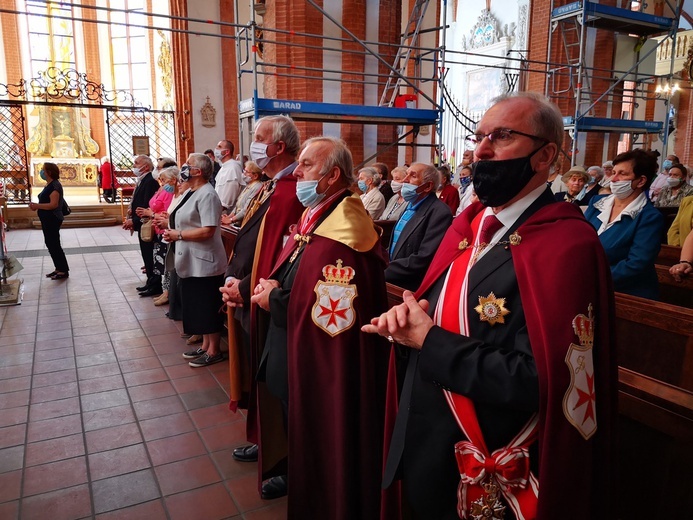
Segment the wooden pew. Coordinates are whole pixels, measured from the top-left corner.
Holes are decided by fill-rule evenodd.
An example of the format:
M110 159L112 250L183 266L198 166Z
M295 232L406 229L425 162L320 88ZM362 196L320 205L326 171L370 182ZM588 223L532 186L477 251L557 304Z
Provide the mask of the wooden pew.
M230 226L221 225L221 235L224 246L226 252L227 258L229 258L233 249L238 232L238 228Z
M693 306L693 277L689 276L683 277L680 282L675 280L673 276L669 273L670 266L666 265L655 265L660 293L660 300L666 303L691 309Z
M681 246L671 246L666 244L662 244L659 254L655 262L657 264L671 267L672 266L679 262L680 258L681 250Z
M619 519L648 519L693 518L693 450L693 329L693 310L623 294L616 293L616 346L619 365L618 376L618 418L619 434L617 444L620 468L619 489ZM389 305L401 304L402 288L387 284Z

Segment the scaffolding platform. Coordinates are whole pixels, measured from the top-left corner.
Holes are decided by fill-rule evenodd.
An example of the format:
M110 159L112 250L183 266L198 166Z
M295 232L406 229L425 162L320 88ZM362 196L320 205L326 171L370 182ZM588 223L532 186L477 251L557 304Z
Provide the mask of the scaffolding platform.
M664 126L663 122L659 121L628 120L607 118L589 117L580 117L577 121L577 125L574 116L563 117L564 126L565 130L575 130L579 132L613 132L638 134L651 133L662 133Z
M431 109L401 108L381 106L371 106L286 100L254 97L243 100L239 104L239 118L252 117L256 120L262 116L285 114L297 121L315 121L358 124L384 124L414 126L431 125L436 123L439 117L439 111Z
M674 18L663 17L597 3L577 1L566 5L554 8L551 17L552 21L557 21L583 14L583 22L589 26L629 34L636 34L642 36L647 36L671 31L677 25Z

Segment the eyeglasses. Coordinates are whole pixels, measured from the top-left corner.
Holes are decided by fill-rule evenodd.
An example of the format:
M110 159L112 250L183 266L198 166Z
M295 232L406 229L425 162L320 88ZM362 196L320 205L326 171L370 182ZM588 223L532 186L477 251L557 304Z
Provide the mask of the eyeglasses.
M491 145L494 146L504 146L513 141L513 134L527 137L535 140L539 140L546 143L550 142L547 139L537 136L510 129L498 129L486 134L472 134L465 137L465 143L469 149L474 149L480 145L484 138L488 138Z

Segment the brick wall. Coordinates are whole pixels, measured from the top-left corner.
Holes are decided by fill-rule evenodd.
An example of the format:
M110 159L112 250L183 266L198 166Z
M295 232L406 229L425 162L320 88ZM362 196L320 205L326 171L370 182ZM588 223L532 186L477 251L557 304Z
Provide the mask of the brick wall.
M379 54L387 63L392 64L396 55L400 39L400 32L402 12L402 2L398 0L380 0L378 39L380 43ZM378 143L391 143L397 139L397 127L392 125L379 125L377 131ZM390 170L398 165L399 146L395 146L377 156L377 161L387 164ZM377 98L381 96L389 74L389 70L384 64L380 63L378 69L380 85Z
M94 23L83 23L82 28L84 36L84 50L86 62L82 71L87 74L88 79L96 83L102 83L98 34L99 30L105 30L106 26ZM99 151L96 157L101 157L107 155L107 141L105 115L103 109L88 109L91 132L91 137L99 144ZM82 17L91 20L97 20L97 11L92 9L82 9ZM96 0L86 0L84 3L91 6L96 6ZM78 65L78 68L83 68Z
M236 46L235 41L231 38L221 38L222 69L222 73L224 88L224 132L225 138L230 140L234 143L237 153L240 152L239 147L239 124L238 101L238 88L237 69ZM233 23L235 22L234 0L220 0L220 19L222 22ZM221 26L221 34L231 36L236 32L233 27L225 26Z

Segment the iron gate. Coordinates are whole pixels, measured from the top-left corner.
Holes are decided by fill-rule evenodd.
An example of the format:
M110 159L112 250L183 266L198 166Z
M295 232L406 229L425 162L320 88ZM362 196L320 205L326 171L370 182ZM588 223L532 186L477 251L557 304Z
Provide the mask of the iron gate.
M5 197L8 204L28 204L31 200L31 190L26 148L25 121L23 114L24 106L16 104L4 105L0 104L0 183L4 188Z
M149 154L155 162L160 157L170 157L177 161L176 144L175 121L174 112L143 109L144 108L107 108L106 117L111 164L121 186L129 184L134 185L136 180L131 171L134 158L134 150L133 137L149 137Z

